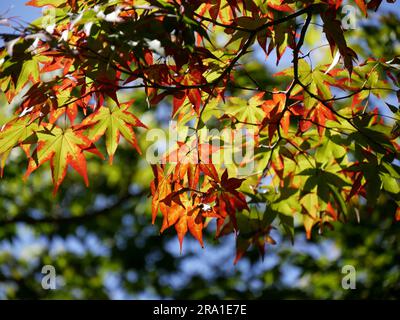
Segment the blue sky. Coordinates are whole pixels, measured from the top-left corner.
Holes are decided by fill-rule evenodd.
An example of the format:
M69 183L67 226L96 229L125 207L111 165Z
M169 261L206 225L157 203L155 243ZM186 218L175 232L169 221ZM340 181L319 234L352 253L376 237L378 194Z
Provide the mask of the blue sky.
M1 0L0 5L0 13L2 16L6 16L8 17L12 16L19 17L26 21L31 21L39 16L41 12L41 8L37 8L30 6L24 6L27 1L23 0Z

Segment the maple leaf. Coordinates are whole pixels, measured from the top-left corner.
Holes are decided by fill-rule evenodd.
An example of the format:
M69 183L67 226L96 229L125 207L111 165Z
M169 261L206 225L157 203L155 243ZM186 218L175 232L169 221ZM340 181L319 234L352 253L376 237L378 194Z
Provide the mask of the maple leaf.
M200 198L196 197L193 199L188 198L187 193L180 193L180 200L181 204L175 203L171 203L171 206L164 206L161 210L164 217L162 226L160 231L161 233L166 229L174 225L177 233L180 244L180 249L182 252L182 246L184 237L188 231L190 232L195 239L199 242L202 247L204 247L202 236L202 231L204 227L204 222L205 218L202 214L202 208Z
M289 13L293 12L293 8L289 6L291 5L289 4L285 4L286 1L282 0L271 0L273 1L268 1L268 6L274 9L275 10L285 12L289 12Z
M208 0L203 2L207 4L203 7L201 13L204 14L208 13L213 20L217 20L218 16L223 22L231 22L232 18L236 16L236 10L239 10L239 5L240 1L236 0L229 0L225 1L217 0Z
M38 7L51 6L56 7L64 3L66 1L62 0L32 0L25 3L25 5L26 5Z
M321 103L318 103L314 108L310 109L304 117L304 118L300 120L300 124L299 125L301 132L305 132L314 124L317 126L318 132L320 136L322 136L325 128L326 121L328 120L337 121L335 114L329 109Z
M200 109L202 102L202 91L198 88L192 88L175 92L173 100L173 108L172 115L173 117L187 100L191 105L194 111L198 114L200 113ZM178 82L183 86L192 86L199 85L206 82L204 76L202 75L206 68L193 65L188 65L188 72L182 76L178 76L174 78L174 82Z
M201 102L201 91L198 89L186 89L188 90L181 91L177 93L174 95L173 104L173 108L172 115L174 116L177 112L182 106L188 97L189 101L192 105L196 113L199 114L200 110Z
M152 198L152 223L154 224L160 206L166 206L166 204L161 202L163 200L172 192L171 186L172 182L171 179L171 175L164 175L163 167L152 165L153 174L154 174L155 179L151 182L150 186Z
M104 102L107 96L111 98L117 105L119 105L118 96L117 98L117 93L119 81L119 73L121 72L116 72L115 76L115 80L114 78L110 79L109 77L102 75L99 76L96 80L92 86L92 91L96 93L95 94L97 97L97 107L99 108L104 105Z
M260 124L265 115L263 110L261 107L264 101L262 98L264 95L264 93L259 93L250 98L248 101L237 97L230 97L229 103L225 108L226 115L230 116L236 119L241 123L254 124Z
M91 152L102 157L91 141L87 137L83 135L82 131L72 128L68 128L64 130L52 124L44 124L35 132L38 140L37 146L29 160L28 167L25 175L25 179L34 171L44 163L50 160L54 187L53 195L56 193L66 174L68 165L71 165L84 179L87 186L88 182L86 160L83 151Z
M347 46L346 39L345 39L342 27L341 22L333 17L333 13L328 11L327 13L320 15L324 23L323 28L332 51L332 56L334 53L334 49L336 45L344 61L344 64L350 75L351 75L353 68L353 60L356 60L358 58L356 53L351 48Z
M325 0L325 2L327 2L329 6L337 10L338 9L339 9L342 4L343 0Z
M215 181L220 181L216 170L213 164L197 163L196 164L190 163L179 163L174 166L171 166L167 173L164 172L164 167L153 165L152 168L155 179L151 183L151 193L153 197L152 204L152 220L154 224L159 208L163 213L165 208L171 208L173 202L185 207L181 200L181 194L188 192L196 193L201 172L207 177ZM181 186L184 182L187 187Z
M356 3L360 9L361 9L365 16L367 16L367 3L363 0L355 0Z
M189 231L200 243L203 247L202 234L202 230L204 227L204 221L206 217L217 218L217 224L218 228L217 235L221 234L221 229L228 216L232 221L232 226L236 227L234 215L237 210L248 209L244 195L235 190L240 187L244 179L233 178L229 178L226 169L220 180L213 164L194 164L181 166L179 163L175 168L174 173L169 173L165 174L162 166L152 166L155 179L151 182L153 224L159 209L163 216L163 222L160 232L174 225L178 235L181 248L184 236ZM194 189L195 185L190 181L191 171L199 173L200 171L210 178L213 186L205 194ZM188 172L188 181L189 187L185 187L181 184L183 177ZM213 206L208 205L215 202ZM208 209L204 210L206 204Z
M356 176L354 180L354 182L351 190L346 199L346 201L347 201L359 192L362 187L362 184L361 184L363 176L362 172L359 172Z
M77 104L71 104L70 106L58 108L50 112L50 117L49 122L51 123L55 123L59 117L60 118L62 115L66 114L66 115L72 124L76 118L78 114L78 108Z
M211 158L212 154L219 151L220 147L213 144L208 143L204 142L204 143L200 142L198 138L194 138L192 141L187 143L179 141L176 143L178 144L177 148L163 156L162 160L166 163L198 164L202 163L204 164L208 164L211 162Z
M286 99L286 95L282 93L273 94L273 99L265 101L262 105L262 109L263 109L266 115L262 123L262 127L268 125L268 130L270 143L272 143L272 139L279 126L281 126L286 136L289 130L290 124L290 113L285 110Z
M18 144L22 145L27 139L33 135L38 126L29 116L25 116L16 118L10 121L4 126L0 132L0 153L1 161L0 165L1 169L1 175L3 175L3 170L7 159L12 149ZM24 150L27 151L26 147Z
M99 108L93 113L83 120L80 126L82 128L87 128L88 130L87 136L91 141L95 142L105 135L106 148L109 158L111 164L118 145L121 134L141 155L141 152L137 142L133 127L140 127L147 128L139 119L130 112L128 110L130 106L131 102L122 104L119 108L118 106L112 109L103 106Z
M276 244L276 242L269 234L272 226L269 226L265 228L260 228L255 232L250 235L252 236L246 236L240 233L236 238L236 255L234 261L235 265L244 255L248 249L251 245L255 245L260 253L261 257L264 257L265 251L265 244Z
M210 182L212 186L207 192L207 195L203 199L204 203L215 203L214 210L220 216L217 220L217 237L221 235L222 227L224 227L227 217L229 217L229 223L235 230L237 229L236 218L236 211L249 210L246 199L243 193L242 193L237 190L245 179L233 178L229 178L227 168L223 173L220 180Z

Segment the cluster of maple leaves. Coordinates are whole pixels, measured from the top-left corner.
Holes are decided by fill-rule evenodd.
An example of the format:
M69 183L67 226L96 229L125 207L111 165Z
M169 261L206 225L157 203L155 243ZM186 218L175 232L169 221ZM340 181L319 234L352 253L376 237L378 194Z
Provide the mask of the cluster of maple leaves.
M210 105L217 110L213 115L225 126L250 127L256 131L255 144L259 151L252 160L258 163L258 175L238 178L232 168L210 162L212 147L197 137L189 143L178 141L178 148L165 156L166 164L153 165L154 179L151 184L153 224L160 211L163 218L161 232L174 225L181 244L188 230L203 246L202 233L209 221L216 219L216 237L234 232L238 240L238 260L252 243L263 253L265 243L275 243L270 234L272 220L276 218L288 233L292 233L294 214L301 213L309 238L313 225L329 225L349 210L345 202L356 204L357 196L365 196L372 206L379 194L381 185L397 199L400 171L393 164L399 153L396 132L390 137L378 111L366 112L365 101L374 89L390 89L386 75L397 85L398 76L390 64L372 59L355 66L358 54L348 46L339 17L342 1L289 1L199 0L98 1L68 0L30 0L27 5L52 7L56 24L43 26L40 19L26 29L25 33L10 38L0 53L1 65L0 88L9 103L18 102L13 117L0 130L0 150L2 171L12 149L20 145L28 159L27 177L44 163L50 160L55 193L65 177L70 165L88 182L85 153L90 152L103 157L95 145L103 137L110 163L118 146L121 135L140 153L134 127L147 127L134 115L135 101L121 102L118 94L123 90L144 90L149 106L153 107L165 99L171 99L173 117L183 125L194 118L197 135L210 117ZM254 92L246 101L230 94L235 87L235 71L240 69L240 59L246 55L256 41L268 57L275 49L278 63L287 48L291 48L294 66L275 75L290 80L285 88L244 88ZM304 40L313 17L319 18L332 53L341 57L343 63L312 69L302 56ZM338 107L336 98L332 94L333 87L346 91L351 102L348 108ZM228 39L224 50L213 50L212 32L221 30ZM362 14L378 9L382 1L355 0ZM251 215L254 206L261 203L265 206L264 218L253 224ZM266 176L272 176L270 187L261 183ZM246 213L249 231L240 223ZM354 152L356 160L350 161L346 155ZM353 139L359 141L355 148L351 146ZM172 164L168 158L179 159Z

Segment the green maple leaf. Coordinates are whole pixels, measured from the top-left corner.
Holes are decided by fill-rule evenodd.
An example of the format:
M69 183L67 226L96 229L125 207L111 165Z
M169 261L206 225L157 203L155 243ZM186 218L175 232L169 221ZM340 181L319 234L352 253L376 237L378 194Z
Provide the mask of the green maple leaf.
M34 132L38 127L36 123L32 122L31 117L20 117L12 120L6 124L0 132L0 161L1 173L3 173L3 169L6 161L12 149L19 144L24 144L24 141L33 135Z
M94 145L87 137L83 135L83 131L75 128L68 128L64 130L52 124L44 124L36 133L38 141L37 146L29 160L28 167L25 176L26 177L44 163L50 160L52 175L54 186L54 193L56 193L66 174L68 165L71 165L84 179L87 186L88 182L86 160L82 151L88 151L100 155Z
M225 112L226 114L235 118L240 122L252 124L260 124L262 120L265 116L265 114L261 106L264 101L261 97L265 94L261 93L254 96L247 101L243 99L236 97L231 97L228 104L225 108Z
M57 7L66 2L62 0L31 0L26 3L26 5L38 7L48 6L52 6Z
M101 136L105 135L107 153L111 163L117 148L121 134L130 144L136 148L139 153L141 152L137 144L137 142L133 127L146 127L141 121L130 112L128 110L130 103L126 103L112 109L105 107L101 107L82 121L82 126L88 128L87 136L91 141L96 142Z

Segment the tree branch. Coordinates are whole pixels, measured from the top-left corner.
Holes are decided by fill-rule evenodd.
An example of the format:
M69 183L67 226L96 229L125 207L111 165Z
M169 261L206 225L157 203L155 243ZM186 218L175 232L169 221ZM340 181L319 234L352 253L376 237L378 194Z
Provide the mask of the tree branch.
M289 111L289 106L290 97L291 93L295 86L299 83L298 70L298 65L299 55L305 39L306 33L311 21L312 17L312 10L308 10L301 13L307 13L307 17L301 30L300 37L298 42L293 50L293 61L294 75L294 79L286 92L285 97L286 95L285 103L284 107L278 120L277 123L278 140L274 144L271 149L269 159L262 173L262 177L264 177L268 171L272 161L273 154L280 141L282 140L282 136L280 131L280 127L282 119L286 112Z
M79 223L94 219L98 217L106 214L120 206L128 200L133 197L137 197L144 196L145 192L143 191L136 195L132 195L127 192L121 196L112 204L103 208L95 210L92 210L83 215L77 216L71 216L59 217L49 216L41 218L34 218L30 216L24 216L20 215L9 219L0 221L0 227L13 224L20 223L25 223L30 225L45 224L51 224L74 223Z

